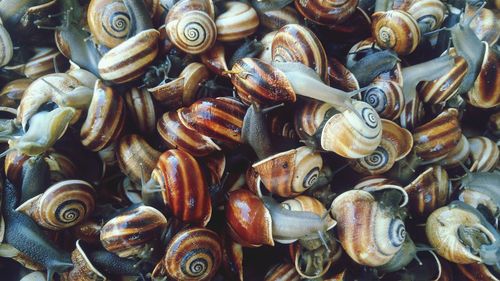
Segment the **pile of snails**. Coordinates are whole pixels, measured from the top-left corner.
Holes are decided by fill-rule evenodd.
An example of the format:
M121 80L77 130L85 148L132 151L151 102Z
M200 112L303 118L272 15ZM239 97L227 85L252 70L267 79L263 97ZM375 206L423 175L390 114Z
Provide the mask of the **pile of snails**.
M0 176L0 273L2 280L181 280L266 280L331 280L500 280L500 1L496 0L135 0L1 0L0 9L0 155L4 168Z

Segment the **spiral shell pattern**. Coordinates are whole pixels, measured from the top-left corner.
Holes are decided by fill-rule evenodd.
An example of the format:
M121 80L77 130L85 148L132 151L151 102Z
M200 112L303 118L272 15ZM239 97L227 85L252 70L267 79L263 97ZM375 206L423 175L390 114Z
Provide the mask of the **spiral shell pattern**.
M279 62L299 62L315 70L324 82L327 84L329 83L328 68L328 62L325 51L321 42L311 30L298 24L290 24L281 28L274 37L272 44L272 60Z
M416 128L413 132L414 145L417 156L427 161L438 161L443 158L457 146L461 138L462 134L461 128L458 119L458 113L456 109L451 108L446 110L440 114L434 119Z
M183 222L190 223L196 225L205 226L211 218L212 208L208 187L200 166L195 158L186 152L180 150L172 149L165 152L159 157L157 165L151 176L163 187L162 196L163 200L172 212L174 216Z
M376 111L369 105L364 102L354 101L354 109L358 112L362 119L356 114L349 110L333 115L325 124L322 130L321 137L321 147L325 150L334 152L344 157L353 159L365 157L373 153L381 141L382 135L382 126L381 121Z
M376 149L373 153L368 156L358 159L349 162L351 167L356 171L363 174L378 175L388 171L394 164L397 152L394 146L389 142L383 139L382 139L381 143Z
M43 227L52 230L59 230L71 227L83 221L93 212L95 205L95 190L89 183L79 180L66 180L55 184L48 188L44 193L29 200L16 209L31 216L33 220Z
M155 29L149 29L139 33L113 48L102 57L98 64L99 73L103 79L111 81L117 84L128 82L133 80L142 75L157 56L158 50L159 32Z
M219 236L213 231L203 228L188 228L177 233L172 239L167 247L164 261L164 265L169 276L176 280L201 280L199 281L209 280L215 275L221 263L222 257L222 248Z
M205 98L196 101L188 108L183 108L180 113L181 121L187 127L198 132L203 135L221 141L241 143L241 132L243 124L243 120L246 110L243 104L235 100L228 98Z
M342 23L346 21L356 10L358 4L358 0L295 0L295 6L298 12L308 19L318 24L325 25L333 25Z
M112 48L125 41L131 27L131 20L126 7L122 1L112 0L92 0L87 11L87 19L90 31L93 35L97 42L109 48Z
M360 264L370 266L379 266L388 262L398 251L402 246L406 236L406 232L404 224L402 220L396 217L388 210L381 207L370 193L360 190L352 190L343 193L332 202L332 216L338 222L336 227L340 242L348 255L355 261Z
M109 220L102 228L100 232L100 241L104 248L108 251L116 254L121 257L134 257L153 245L150 244L160 240L167 226L167 220L161 212L152 207L146 206L140 206L132 210L123 213Z
M8 64L12 58L13 54L13 44L10 36L6 28L1 24L0 25L0 67L2 67Z
M376 40L377 44L381 47L387 49L393 49L398 55L407 55L413 52L419 44L421 34L417 23L411 15L403 11L397 10L392 10L385 12L377 12L372 15L372 35Z
M295 130L299 136L302 140L306 140L312 137L317 131L320 127L327 116L328 112L334 108L329 104L314 100L305 100L296 106L294 117L294 122Z
M377 112L381 118L392 120L399 118L404 107L404 97L402 89L398 84L392 81L375 81L370 85L371 87L363 93L362 97L364 102L365 102L372 106Z
M246 38L254 33L257 29L259 25L259 18L254 8L246 3L233 1L229 1L223 4L226 11L220 14L215 21L217 29L217 40L223 42L231 42Z
M324 165L320 154L316 152L311 148L306 146L301 147L273 155L256 163L252 166L259 175L264 185L271 193L276 194L282 197L291 197L301 193L308 189L315 184L318 179L320 171Z
M181 50L190 54L199 54L204 52L211 48L215 43L217 36L217 30L214 20L207 14L200 11L191 11L186 13L179 19L171 21L166 23L166 27L167 34L174 45Z
M431 31L436 29L440 27L444 19L446 11L446 6L439 0L421 0L417 1L413 1L409 8L406 11L419 23L423 23L430 27L427 31Z
M87 116L80 130L81 143L88 149L94 151L98 151L109 145L120 137L122 131L125 123L125 104L123 99L120 94L111 87L105 86L103 82L99 80L96 83L91 103L88 110Z
M486 172L493 170L496 166L499 159L500 152L497 144L490 139L486 137L474 137L468 139L470 146L470 156L472 159L473 165L472 163L471 171Z

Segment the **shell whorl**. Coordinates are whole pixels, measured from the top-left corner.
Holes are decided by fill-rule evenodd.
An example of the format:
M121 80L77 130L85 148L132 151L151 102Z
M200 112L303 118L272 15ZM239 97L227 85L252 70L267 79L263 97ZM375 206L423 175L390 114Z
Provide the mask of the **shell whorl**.
M1 24L0 25L0 67L3 66L7 65L12 58L13 54L13 44L10 36L6 28Z
M214 21L208 14L201 11L191 11L186 13L180 18L167 23L166 28L167 34L174 45L186 53L195 54L199 54L205 52L214 45L217 37L217 29Z
M373 22L372 25L372 35L376 40L377 43L380 47L393 50L400 55L406 55L411 53L415 50L419 43L421 34L417 23L411 15L403 11L395 10L384 12L377 12L372 15Z
M377 111L381 118L393 120L399 118L404 107L404 97L402 89L397 83L390 81L377 81L372 83L370 88L362 94L363 101L369 104Z
M87 14L87 18L90 30L97 42L111 48L115 47L126 39L131 27L131 19L126 7L122 1L110 0L93 0L89 5Z

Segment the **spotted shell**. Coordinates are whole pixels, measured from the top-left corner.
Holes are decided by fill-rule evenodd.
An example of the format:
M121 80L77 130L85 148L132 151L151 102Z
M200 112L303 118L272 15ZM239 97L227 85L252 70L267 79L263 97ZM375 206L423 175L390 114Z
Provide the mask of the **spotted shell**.
M100 232L100 240L102 245L106 250L116 254L121 257L136 257L148 250L163 237L161 237L167 226L167 220L162 213L152 207L146 206L140 206L129 211L123 213L109 220L102 228Z
M36 223L45 228L52 230L60 230L74 226L83 221L93 212L95 205L95 190L89 183L79 180L65 180L57 183L48 188L45 192L27 201L17 208L16 210L31 216Z
M222 248L219 236L213 231L203 228L188 228L177 233L172 239L167 247L164 260L164 264L168 276L176 280L200 280L198 281L210 280L215 274L220 266L222 258Z
M318 179L320 171L324 165L320 154L313 151L313 149L306 146L301 147L273 155L254 164L252 166L260 177L260 180L271 193L284 197L291 197L301 193L313 186ZM260 187L260 181L256 184Z

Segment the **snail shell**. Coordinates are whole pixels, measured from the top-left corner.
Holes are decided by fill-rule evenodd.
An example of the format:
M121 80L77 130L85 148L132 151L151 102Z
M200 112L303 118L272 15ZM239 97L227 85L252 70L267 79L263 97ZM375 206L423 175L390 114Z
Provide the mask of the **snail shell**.
M473 281L499 281L500 279L496 276L494 271L490 270L490 268L484 264L473 263L469 264L457 264L456 267L462 276L466 277L466 280Z
M144 170L145 179L144 177L145 182L149 181L149 176L154 168L161 153L150 146L143 138L138 135L133 134L131 135L126 135L121 138L118 143L118 148L116 153L116 157L121 171L131 179L134 183L141 184L141 171Z
M153 132L155 128L156 118L156 112L154 104L150 93L145 89L139 89L134 87L125 93L125 101L127 106L127 110L138 128L140 132L145 134Z
M382 136L382 126L381 121L376 111L370 106L364 102L357 101L353 101L354 108L363 119L360 119L357 114L349 110L334 115L325 123L321 133L321 147L325 150L335 152L343 157L355 159L367 156L374 152L380 143Z
M403 110L400 116L400 123L402 127L412 131L416 127L421 124L425 116L424 106L421 100L417 95L415 98L407 103L403 106Z
M430 161L434 162L444 158L451 151L455 148L461 139L462 133L458 119L458 110L451 108L446 110L430 121L416 128L413 132L414 145L417 156L426 161Z
M27 77L31 79L35 79L43 76L49 74L54 73L60 71L65 71L68 67L68 62L66 58L56 49L52 48L40 48L32 58L30 58L26 64L21 65L22 74Z
M303 140L307 140L314 136L324 121L327 116L328 112L334 108L329 104L314 100L305 100L298 104L295 110L294 117L294 122L295 130L299 136Z
M198 91L202 83L209 79L210 75L208 68L204 65L200 63L194 62L185 67L178 77L184 77L184 84L182 98L182 105L187 106L191 105L198 97Z
M219 43L215 43L215 45L207 51L200 55L201 60L205 66L209 68L210 70L218 75L224 75L224 72L228 70L228 68L225 56L225 48L223 44Z
M71 260L75 267L69 272L63 275L63 281L66 280L97 281L106 280L106 278L99 270L94 267L90 261L81 245L83 241L77 240L76 247L73 251L71 255Z
M2 67L8 64L12 58L13 54L13 44L9 33L5 27L1 23L0 26L0 43L2 47L0 49L0 67Z
M325 51L320 41L311 30L298 24L289 24L279 29L272 42L272 60L279 62L299 62L315 70L324 82L327 84L329 83L328 68L328 62Z
M485 49L485 53L479 74L476 79L473 87L468 93L469 102L475 107L484 108L492 108L498 106L500 103L500 77L499 73L500 65L500 56L495 51L491 50L487 43L483 42Z
M467 4L465 9L465 13L464 17L474 17L470 23L470 27L481 41L487 42L491 47L497 42L500 37L500 26L498 14L498 11L490 9L482 8L478 11L476 7L471 9L472 5ZM475 15L476 12L479 15Z
M131 81L141 76L157 56L158 50L159 32L154 29L149 29L139 33L113 48L102 57L98 64L99 73L104 80L112 81L114 83L119 84Z
M273 155L252 165L252 166L259 175L261 180L269 191L282 197L291 197L305 191L315 184L318 179L320 171L324 165L320 154L316 152L311 148L306 146L301 147ZM260 181L256 184L260 187Z
M110 48L114 47L125 41L131 29L131 20L126 7L122 1L110 0L92 0L88 6L87 15L87 21L91 32L97 42Z
M180 120L179 111L171 111L163 114L163 116L158 120L157 129L160 136L170 148L176 148L187 152L195 157L206 156L216 151L220 150L220 147L209 138L185 126Z
M16 150L13 150L8 153L5 158L4 171L6 178L16 186L21 186L22 182L22 176L23 164L31 157Z
M360 173L375 175L384 173L391 169L394 163L395 162L400 160L408 155L412 148L413 138L409 131L400 127L395 123L388 120L382 119L382 125L383 129L382 134L382 139L380 144L373 153L368 156L358 159L349 161L352 168L356 171Z
M213 46L217 38L217 28L214 19L214 8L211 0L198 0L194 1L184 0L177 3L170 10L165 20L167 34L169 38L176 47L185 52L191 54L199 54L205 52Z
M454 96L463 80L468 69L467 63L463 57L457 56L454 59L454 65L452 69L445 75L438 78L433 81L425 82L421 89L419 90L419 94L423 102L433 104L438 104L447 100Z
M271 64L272 62L272 42L274 38L278 31L276 30L268 33L264 35L260 41L263 47L263 51L256 57L266 63Z
M294 8L290 6L286 6L285 8L267 11L262 12L260 16L260 25L270 30L277 30L284 26L288 24L300 24L302 20L301 19L298 13Z
M184 84L185 77L179 77L173 80L166 83L162 83L155 87L147 89L156 101L163 105L167 108L172 109L176 109L182 106L182 100L184 91L184 87L185 83Z
M408 9L404 9L419 23L420 26L424 25L428 28L426 32L434 30L440 27L445 17L446 11L446 6L441 1L437 0L420 0L418 1L412 1L412 2Z
M267 245L274 246L274 243L272 235L272 220L270 212L264 205L261 199L251 192L245 189L241 189L230 192L225 209L226 220L230 235L237 242L243 246L250 247L258 247L264 244Z
M495 241L495 235L489 231L489 229L482 224L481 218L472 212L460 206L454 206L453 203L447 206L439 208L428 216L426 224L426 233L428 240L431 245L439 255L452 262L459 264L466 264L483 262L480 257L472 253L470 247L464 244L459 236L459 228L465 228L472 229L480 233L490 241Z
M24 92L29 86L33 81L29 79L21 78L22 79L17 79L9 82L3 87L0 93L0 105L7 107L12 107L17 108Z
M460 165L460 163L466 163L469 157L470 153L470 146L469 142L466 137L462 135L460 140L456 147L446 155L446 157L439 161L440 165L447 169L454 168Z
M160 185L165 190L161 192L163 200L172 212L174 216L183 222L204 226L208 223L211 217L212 209L210 197L205 179L200 166L195 158L186 152L180 150L172 149L163 153L159 158L156 167L152 172L152 176Z
M426 170L408 185L404 188L409 197L409 206L410 212L414 218L418 218L425 219L432 212L436 209L445 205L450 197L452 191L447 172L440 166L432 166Z
M340 89L347 92L357 90L360 88L357 80L353 73L348 69L339 61L333 57L329 57L328 74L330 82L330 86L336 88Z
M294 198L283 201L281 204L284 208L293 211L304 211L314 213L322 217L328 212L323 204L318 200L313 197L308 196L304 195L300 195ZM329 216L326 217L327 223L327 230L332 229L336 225L336 221Z
M83 221L93 212L95 205L95 192L93 187L87 182L79 180L67 180L55 184L48 188L44 193L33 198L27 201L17 208L16 210L31 216L36 223L45 228L52 230L59 230L71 227Z
M295 0L295 6L298 12L308 19L318 24L325 25L333 25L342 23L346 21L356 10L358 4L358 0L310 0L306 1L302 0Z
M296 96L293 88L285 74L273 66L258 59L249 58L245 58L238 61L232 66L232 71L237 73L239 73L231 76L231 80L241 100L246 104L256 103L259 105L264 105L272 103L287 102L296 102Z
M167 220L162 213L154 208L147 206L140 206L129 211L123 213L109 220L102 228L100 232L100 240L103 247L108 251L116 254L120 257L134 257L144 253L151 247L155 240L160 240L163 233L167 226Z
M215 21L217 29L217 40L224 42L231 42L246 38L253 34L257 29L259 25L259 18L255 9L251 6L245 3L233 1L228 1L223 4L225 11L218 16Z
M384 49L391 49L400 55L407 55L413 52L419 44L421 35L418 24L412 16L406 12L398 10L391 10L386 12L377 12L372 15L372 35L376 40L377 44Z
M98 80L95 85L94 92L91 103L88 110L87 117L82 126L80 131L81 143L88 149L94 151L98 151L109 145L119 138L124 127L125 121L125 104L123 99L119 93L111 87L105 86L101 80Z
M198 132L203 135L220 141L241 143L241 131L243 124L243 119L245 115L246 109L243 104L230 98L205 98L196 101L188 108L183 108L180 112L181 122L187 127Z
M294 265L289 263L281 263L275 265L268 270L264 278L264 281L297 281L301 280L301 276L299 274L296 270Z
M210 280L215 274L220 266L222 258L222 248L219 236L213 231L203 228L188 228L177 233L172 239L167 247L164 262L167 274L173 279L185 281L194 280Z
M331 210L333 218L337 221L337 231L340 242L348 255L355 261L360 264L370 266L380 266L388 262L399 250L402 246L406 236L406 231L403 221L390 212L390 209L386 209L379 203L375 199L370 193L360 190L352 190L343 193L333 201Z
M499 158L500 152L497 144L488 138L484 137L475 137L467 139L470 145L470 155L472 159L473 163L470 171L487 172L492 170L495 168Z
M405 102L403 93L402 89L396 82L390 81L384 81L380 80L372 83L369 88L362 95L362 100L367 103L375 109L381 118L392 120L399 118L404 108Z
M371 175L373 176L368 176L361 179L353 188L354 189L359 189L363 190L366 188L380 188L386 186L390 186L394 185L398 186L400 185L396 182L383 176L379 175Z

